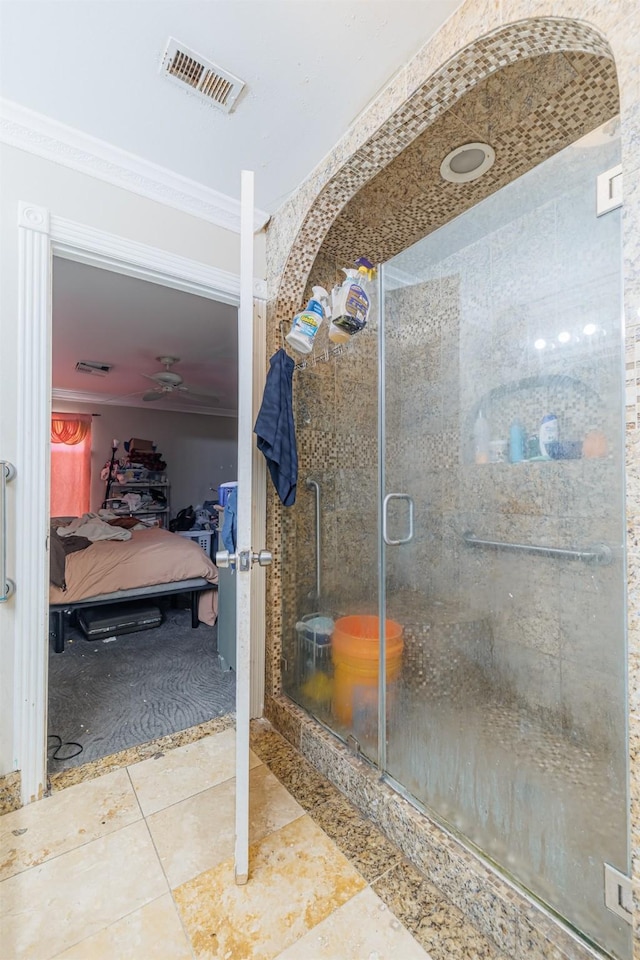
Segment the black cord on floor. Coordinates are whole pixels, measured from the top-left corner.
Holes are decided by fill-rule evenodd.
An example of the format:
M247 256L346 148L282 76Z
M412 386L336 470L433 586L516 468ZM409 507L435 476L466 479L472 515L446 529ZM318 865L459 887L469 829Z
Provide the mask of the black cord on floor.
M83 752L83 747L81 744L71 741L63 743L60 737L54 734L49 734L47 738L56 740L58 742L48 746L48 752L54 750L53 754L51 754L50 759L54 760L63 761L69 760L76 757ZM58 756L59 751L67 747L77 747L76 752L71 753L67 756Z

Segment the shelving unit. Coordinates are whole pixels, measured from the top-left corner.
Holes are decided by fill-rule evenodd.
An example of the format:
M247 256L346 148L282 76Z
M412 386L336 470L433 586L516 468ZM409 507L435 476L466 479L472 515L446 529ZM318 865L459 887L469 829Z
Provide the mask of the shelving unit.
M118 499L126 493L136 493L140 494L149 493L153 490L161 490L166 501L165 507L149 508L142 507L136 510L124 509L115 509L113 512L121 516L130 516L157 519L161 527L168 528L171 507L170 500L170 492L171 484L165 481L142 480L144 481L134 481L112 482L110 492L110 500Z

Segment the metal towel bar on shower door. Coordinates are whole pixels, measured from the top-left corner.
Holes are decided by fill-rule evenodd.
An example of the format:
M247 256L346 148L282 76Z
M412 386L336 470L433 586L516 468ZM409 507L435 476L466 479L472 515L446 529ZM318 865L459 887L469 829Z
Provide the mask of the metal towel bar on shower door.
M316 547L316 599L320 599L321 593L321 494L319 482L310 478L305 481L306 488L315 490L315 525Z
M515 552L543 555L548 557L575 560L594 563L600 565L609 565L613 559L612 550L606 544L598 543L582 550L576 549L497 541L478 538L469 531L462 535L464 542L470 546L486 547Z

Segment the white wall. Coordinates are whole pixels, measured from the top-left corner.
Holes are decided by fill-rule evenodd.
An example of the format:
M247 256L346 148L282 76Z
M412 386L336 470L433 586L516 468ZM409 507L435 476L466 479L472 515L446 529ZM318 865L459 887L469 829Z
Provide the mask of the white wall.
M155 443L167 464L166 472L170 485L172 516L181 508L218 497L210 488L236 478L237 466L237 419L133 407L129 408L112 405L87 404L53 400L53 407L58 412L94 413L92 420L92 457L91 510L98 510L105 494L105 482L100 479L100 472L110 457L112 438L117 438L122 442L134 437L150 440ZM121 446L118 456L125 456L125 449Z
M20 481L21 464L17 462L18 421L16 407L18 348L15 326L18 304L18 246L17 209L20 200L48 208L52 214L188 257L234 273L239 273L239 236L197 218L17 149L0 144L0 417L0 457L16 464L18 476L8 489L8 531L7 560L9 577L15 572L15 493ZM15 636L15 600L0 604L0 775L18 768L20 761L14 751L14 725L15 649L21 638ZM264 277L264 236L256 238L256 276Z

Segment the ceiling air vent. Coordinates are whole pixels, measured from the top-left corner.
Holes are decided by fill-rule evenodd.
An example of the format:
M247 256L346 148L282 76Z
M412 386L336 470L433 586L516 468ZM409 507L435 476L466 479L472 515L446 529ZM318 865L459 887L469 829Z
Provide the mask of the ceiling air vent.
M188 88L200 98L226 112L231 111L245 85L242 80L188 48L174 39L170 37L160 70L166 78Z
M112 364L108 364L94 361L78 361L75 367L76 371L97 376L106 376L112 368Z

